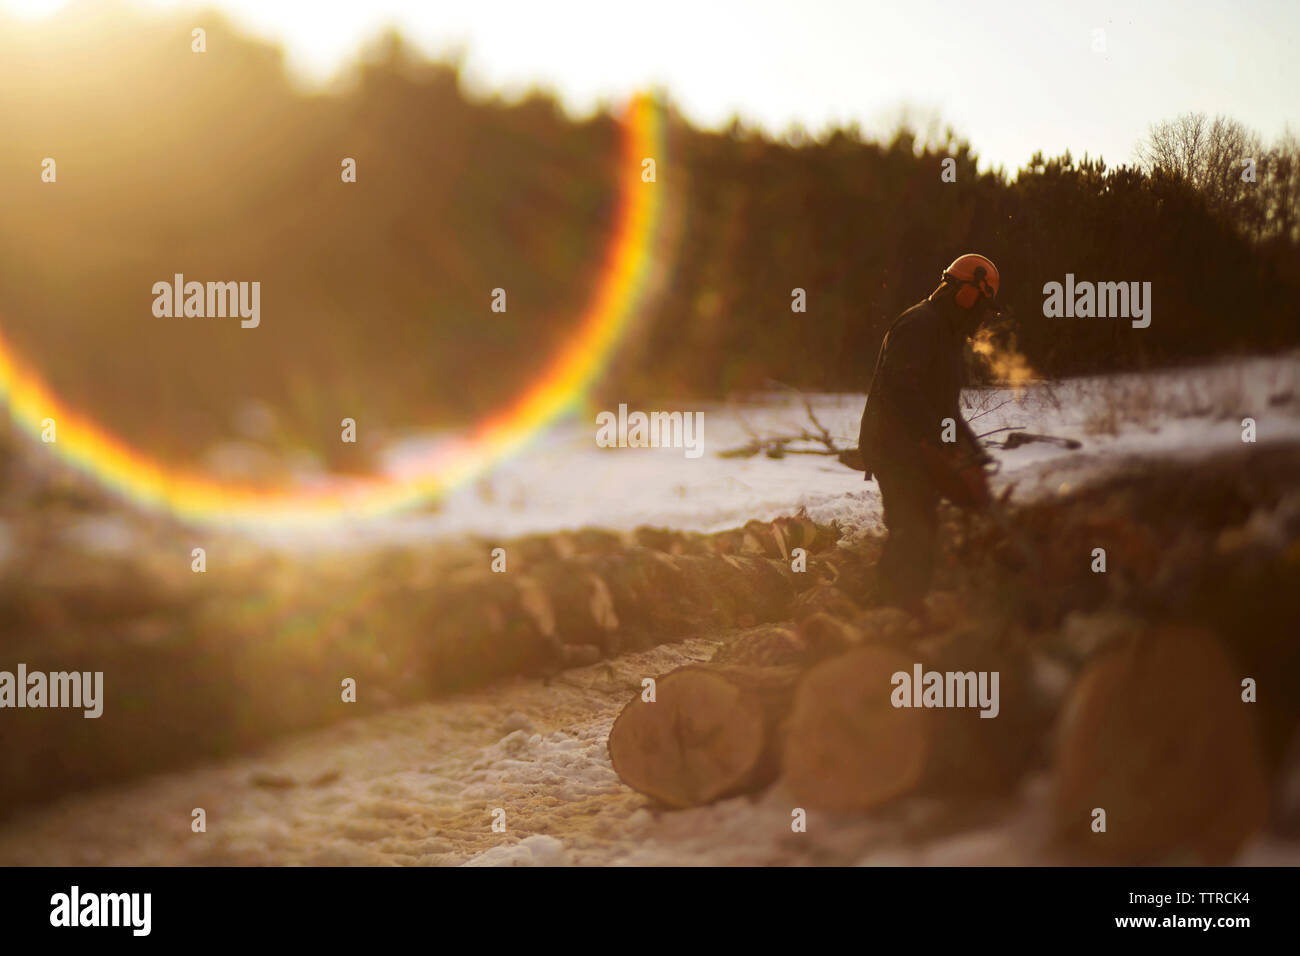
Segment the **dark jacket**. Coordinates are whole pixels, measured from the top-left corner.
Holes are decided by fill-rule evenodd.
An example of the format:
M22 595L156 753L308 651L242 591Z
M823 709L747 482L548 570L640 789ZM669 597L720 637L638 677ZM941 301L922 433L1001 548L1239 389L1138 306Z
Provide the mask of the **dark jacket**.
M968 449L978 449L978 442L960 414L959 397L965 382L965 337L946 313L948 305L926 299L910 308L895 320L882 341L860 426L859 449L867 480L881 467L908 467L917 464L923 443L941 447L942 419L953 418L959 442Z

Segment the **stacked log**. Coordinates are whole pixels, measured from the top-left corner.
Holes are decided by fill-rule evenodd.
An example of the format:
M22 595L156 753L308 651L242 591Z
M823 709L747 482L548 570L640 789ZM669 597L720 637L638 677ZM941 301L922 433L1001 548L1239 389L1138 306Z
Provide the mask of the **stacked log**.
M823 611L812 614L795 629L774 624L747 630L721 649L711 665L692 665L692 682L674 682L669 707L636 699L623 712L638 715L630 722L616 721L609 740L616 769L636 764L640 771L624 780L651 796L670 789L679 803L689 792L699 798L706 790L653 779L656 763L647 756L639 765L633 755L640 746L656 746L683 727L715 726L718 694L689 695L713 668L744 668L746 687L766 668L783 692L766 698L761 720L752 704L738 720L751 732L763 729L762 747L746 736L745 767L757 752L780 755L782 779L800 805L836 811L863 811L915 790L968 793L1004 790L1019 780L1032 754L1033 729L1044 721L1022 666L1013 656L990 644L982 634L967 632L917 645L915 621L897 609L875 609L847 622ZM904 673L910 681L917 668L971 675L972 700L956 707L920 707L920 696L900 707L895 676ZM998 672L1001 690L995 719L981 718L973 694L978 672ZM760 786L770 783L771 774L750 773L728 778L728 793L743 785ZM680 773L680 768L664 766L665 772Z
M918 634L917 624L902 613L880 608L847 621L820 610L795 627L769 625L745 631L720 651L715 663L692 665L661 678L654 703L638 698L626 707L610 731L609 748L615 769L628 785L672 807L692 806L766 787L779 779L795 805L834 812L867 813L908 794L933 794L962 798L1011 793L1034 766L1054 764L1054 832L1068 858L1143 863L1190 850L1206 861L1226 861L1266 819L1268 789L1254 729L1240 700L1236 669L1212 635L1193 629L1135 627L1132 639L1113 641L1066 675L1073 685L1065 696L1033 676L1043 651L969 626L937 635ZM933 672L974 689L979 674L998 676L996 700L933 707L899 704L900 676ZM1106 809L1108 832L1096 833L1090 825L1094 808ZM1070 668L1069 658L1058 658L1052 666ZM1060 710L1059 734L1049 734Z
M626 537L641 544L620 544L624 539L611 533L587 532L528 537L510 544L507 573L492 573L485 558L490 549L481 546L477 563L443 575L440 601L429 609L426 625L413 629L423 637L421 680L441 690L457 689L518 673L544 675L690 635L744 628L788 618L796 595L818 583L818 575L795 572L786 558L793 547L803 547L815 556L833 550L839 533L833 526L819 526L801 515L767 524L752 522L737 531L708 535L643 528Z

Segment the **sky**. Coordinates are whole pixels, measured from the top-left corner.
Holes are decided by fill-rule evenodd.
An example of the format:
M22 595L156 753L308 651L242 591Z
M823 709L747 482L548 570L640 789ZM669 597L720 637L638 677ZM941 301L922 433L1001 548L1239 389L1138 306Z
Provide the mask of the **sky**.
M797 121L810 131L855 121L869 134L890 131L904 108L924 123L934 115L970 141L986 166L1021 167L1034 152L1102 155L1110 164L1129 162L1151 123L1190 111L1230 114L1270 140L1288 127L1300 134L1300 58L1294 53L1300 29L1300 0L1171 0L1068 2L913 0L885 3L858 0L494 0L215 0L237 23L284 46L291 67L310 82L324 82L387 26L398 25L414 45L430 54L463 49L465 72L475 89L518 94L533 86L551 89L576 116L650 86L662 87L687 118L704 127L723 127L733 116L778 134ZM48 15L66 0L0 0L0 7L29 18ZM199 9L191 0L138 0L153 7Z

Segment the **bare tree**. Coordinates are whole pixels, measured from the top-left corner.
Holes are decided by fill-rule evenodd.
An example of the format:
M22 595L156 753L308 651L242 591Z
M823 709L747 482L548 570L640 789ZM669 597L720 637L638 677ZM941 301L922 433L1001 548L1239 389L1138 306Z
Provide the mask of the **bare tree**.
M1147 139L1138 146L1138 160L1149 173L1162 171L1197 185L1204 156L1204 144L1206 136L1206 116L1202 113L1187 113L1175 119L1154 124L1150 127Z
M1163 173L1184 181L1204 195L1212 210L1232 220L1250 236L1261 239L1267 228L1269 212L1264 191L1256 187L1266 176L1271 159L1258 135L1236 120L1221 115L1210 120L1204 113L1188 113L1171 120L1153 124L1146 139L1137 149L1138 159L1149 174ZM1255 165L1253 181L1244 175L1251 162Z
M1265 230L1267 237L1300 243L1300 139L1288 129L1268 152L1267 175L1263 183L1268 213Z

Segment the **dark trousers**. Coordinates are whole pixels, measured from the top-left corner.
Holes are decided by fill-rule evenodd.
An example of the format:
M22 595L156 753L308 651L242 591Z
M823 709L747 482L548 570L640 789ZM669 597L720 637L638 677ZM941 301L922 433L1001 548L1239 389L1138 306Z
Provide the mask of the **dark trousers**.
M918 468L892 466L878 469L875 474L881 496L888 535L878 566L878 592L880 603L905 606L921 599L929 589L933 572L937 545L939 492Z

